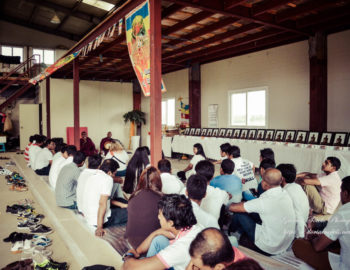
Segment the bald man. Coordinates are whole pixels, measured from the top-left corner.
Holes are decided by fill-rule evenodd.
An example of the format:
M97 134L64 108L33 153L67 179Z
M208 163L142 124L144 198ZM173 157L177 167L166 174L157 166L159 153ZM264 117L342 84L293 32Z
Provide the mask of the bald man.
M295 236L296 220L295 214L292 201L287 192L281 188L282 176L280 171L276 169L270 168L264 172L261 184L265 192L258 198L247 202L238 203L230 205L229 210L234 213L231 224L229 228L229 232L236 232L246 235L240 239L240 244L248 247L265 255L273 255L282 253L290 246Z
M241 251L234 247L232 247L228 238L224 233L219 230L215 228L207 228L200 232L192 242L189 249L191 260L186 270L198 269L205 270L210 270L214 269L217 270L226 269L226 267L238 261L247 258Z

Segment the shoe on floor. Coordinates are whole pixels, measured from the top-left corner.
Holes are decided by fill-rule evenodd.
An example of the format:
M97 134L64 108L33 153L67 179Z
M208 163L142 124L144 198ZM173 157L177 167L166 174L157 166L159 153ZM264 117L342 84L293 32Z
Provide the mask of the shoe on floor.
M40 234L48 234L52 233L52 229L49 227L42 224L41 224L34 226L30 227L30 229L31 233Z
M23 269L21 270L27 269L25 270L33 269L33 267L31 266L33 262L32 259L25 259L27 260L16 261L9 264L5 267L1 269L4 270L14 270Z
M18 241L14 243L11 248L11 252L15 254L21 253L23 249L24 245L24 242L22 241Z
M26 220L22 222L18 222L17 228L20 229L30 229L32 227L37 226L40 221L38 220L33 220L27 219L29 220Z
M65 262L62 263L56 262L51 259L47 259L40 263L34 263L34 269L37 270L64 270L68 269L68 264Z

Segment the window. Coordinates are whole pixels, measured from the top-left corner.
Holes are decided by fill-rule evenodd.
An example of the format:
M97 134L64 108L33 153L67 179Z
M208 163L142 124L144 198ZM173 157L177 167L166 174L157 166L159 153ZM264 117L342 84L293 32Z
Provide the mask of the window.
M20 58L20 62L23 62L23 48L21 47L3 46L1 46L1 54L5 56L19 56Z
M162 125L173 126L175 126L175 98L170 98L172 99L163 100L162 103Z
M267 107L266 97L267 91L267 87L262 87L260 88L246 89L235 91L229 91L229 99L230 117L229 115L230 122L230 126L250 126L267 127L266 115Z
M39 49L33 49L33 55L35 55L36 63L43 63L47 65L50 65L54 63L54 52L53 50Z

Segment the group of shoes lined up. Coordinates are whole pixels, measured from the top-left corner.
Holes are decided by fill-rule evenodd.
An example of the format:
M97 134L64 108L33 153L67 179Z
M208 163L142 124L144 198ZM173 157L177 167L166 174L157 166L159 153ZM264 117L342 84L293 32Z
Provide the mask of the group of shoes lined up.
M26 182L25 179L16 172L12 172L9 170L0 166L0 173L1 175L5 175L5 179L7 180L7 185L10 185L10 188L8 188L12 191L27 191L28 189L27 185L24 183Z
M29 200L25 200L7 207L6 212L17 216L18 223L17 228L22 230L27 229L31 233L13 232L6 238L2 240L5 242L12 242L11 252L15 254L21 253L21 260L12 263L1 269L3 270L18 269L23 269L30 270L28 269L43 270L68 270L68 265L66 262L60 263L51 259L52 251L45 248L52 244L52 240L45 236L53 232L51 228L40 223L44 216L44 215L37 213L32 205L33 202Z

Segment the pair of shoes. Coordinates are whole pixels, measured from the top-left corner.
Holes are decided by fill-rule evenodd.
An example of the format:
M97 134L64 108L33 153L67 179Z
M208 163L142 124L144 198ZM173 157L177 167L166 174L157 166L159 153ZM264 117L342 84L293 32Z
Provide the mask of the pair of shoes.
M11 213L12 214L17 214L22 211L25 211L27 208L24 206L17 204L15 204L11 206L7 206L6 211L7 212Z
M27 191L28 189L26 185L27 184L21 183L17 183L19 184L13 184L9 189L9 190L16 191L21 191L19 192Z
M20 176L20 174L16 172L14 172L11 174L11 178L18 180L22 180L23 178L24 177Z
M68 264L65 262L60 263L55 261L50 258L51 259L47 259L40 263L34 263L34 269L37 270L64 270L68 269Z
M5 168L4 168L0 170L0 175L10 175L13 173L11 171Z
M15 270L19 269L26 270L33 269L32 264L33 263L32 259L25 259L27 260L16 261L12 263L9 264L3 268L1 269L4 270Z
M44 237L43 238L39 238L35 239L32 240L32 245L42 248L44 248L51 245L52 243L51 239Z
M44 235L52 233L53 230L49 227L42 224L38 224L38 225L30 227L30 229L31 233L40 234L46 234Z
M32 219L28 219L22 222L18 222L17 228L20 229L29 229L34 226L37 226L40 221L39 219L35 219L31 220Z
M7 185L21 184L25 184L26 181L23 179L19 180L15 179L13 179L10 177L8 178L7 179Z
M20 233L16 232L12 232L8 237L3 239L4 242L9 242L14 243L18 241L29 240L33 239L35 235L34 234Z
M28 220L38 220L38 222L37 223L41 221L45 216L41 214L37 214L36 212L31 212L33 213L27 212L29 213L24 213L18 214L17 220L22 221L22 222Z
M27 250L31 248L31 240L27 240L29 239L26 240L18 241L13 244L11 248L11 252L14 254L16 254L20 253L24 250Z

